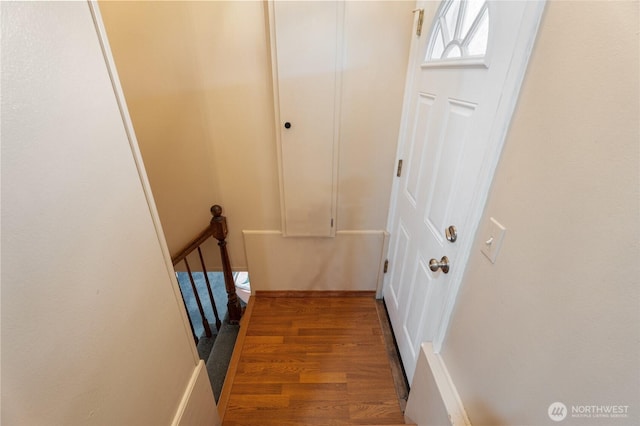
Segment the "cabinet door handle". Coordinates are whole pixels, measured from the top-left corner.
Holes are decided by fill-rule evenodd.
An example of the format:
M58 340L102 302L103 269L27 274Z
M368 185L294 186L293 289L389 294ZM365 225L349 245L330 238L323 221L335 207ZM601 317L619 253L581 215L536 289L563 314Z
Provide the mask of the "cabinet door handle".
M285 122L284 125L285 128L287 129L291 128L291 123L289 122Z

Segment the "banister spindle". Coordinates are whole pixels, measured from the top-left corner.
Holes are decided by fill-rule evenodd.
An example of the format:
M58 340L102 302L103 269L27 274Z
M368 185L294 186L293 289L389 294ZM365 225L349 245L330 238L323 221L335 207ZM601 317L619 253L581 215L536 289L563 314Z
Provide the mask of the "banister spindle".
M209 323L205 315L204 311L193 277L192 272L189 265L186 257L185 256L184 261L188 273L192 289L194 293L199 311L202 319L202 323L205 333L207 337L211 337L212 333L210 328Z
M216 322L216 327L219 331L221 327L221 322L215 300L212 290L208 275L207 269L205 264L201 248L198 245L197 249L204 276L211 304L215 318Z
M199 337L196 335L192 319L188 312L188 308L184 294L181 286L179 284L178 286L182 299L185 310L187 313L187 317L194 340L196 345L197 345L199 341ZM178 276L176 272L176 279L178 279Z
M211 220L210 225L213 231L213 236L218 240L218 244L220 248L225 285L228 297L228 302L227 304L230 323L238 323L242 315L242 310L237 296L229 257L226 245L226 238L228 231L227 226L226 217L222 216L222 208L218 205L211 206L211 212L213 216Z

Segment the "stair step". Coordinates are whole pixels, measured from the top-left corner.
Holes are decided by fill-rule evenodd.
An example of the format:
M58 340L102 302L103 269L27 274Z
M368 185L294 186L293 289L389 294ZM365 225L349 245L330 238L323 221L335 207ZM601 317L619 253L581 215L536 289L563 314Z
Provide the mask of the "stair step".
M211 329L213 334L211 337L207 337L204 335L200 337L197 345L197 349L200 359L204 360L206 364L214 344L217 335L218 329L217 331L214 324L210 324Z
M219 400L220 395L237 337L239 330L239 325L232 325L224 321L213 344L212 350L206 363L206 366L216 402Z

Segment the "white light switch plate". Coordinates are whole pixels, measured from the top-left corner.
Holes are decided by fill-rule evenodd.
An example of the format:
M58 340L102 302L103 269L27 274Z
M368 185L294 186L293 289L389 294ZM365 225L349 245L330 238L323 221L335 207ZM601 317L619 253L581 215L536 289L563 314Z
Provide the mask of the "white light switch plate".
M502 245L506 229L505 227L498 222L492 217L491 217L485 228L483 235L483 240L481 252L494 264L499 251Z

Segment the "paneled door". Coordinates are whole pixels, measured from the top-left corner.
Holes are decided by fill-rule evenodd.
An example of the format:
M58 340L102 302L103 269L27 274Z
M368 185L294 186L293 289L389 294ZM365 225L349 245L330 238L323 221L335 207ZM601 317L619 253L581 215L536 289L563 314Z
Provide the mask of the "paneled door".
M421 342L432 341L438 351L446 332L448 322L480 219L489 188L515 104L544 6L543 2L448 1L438 4L418 2L418 8L424 8L424 28L420 36L415 36L408 73L398 158L404 164L394 186L389 224L392 233L389 251L390 269L384 285L384 296L408 379L412 380Z
M337 159L339 139L339 122L344 10L344 1L294 1L272 0L268 2L274 97L282 214L282 231L284 236L323 237L334 237L336 228L334 223L337 205Z

